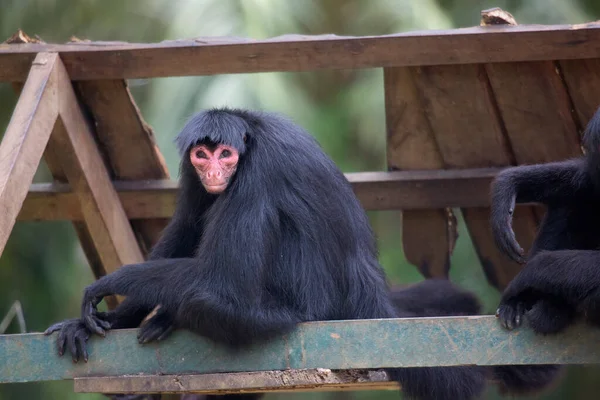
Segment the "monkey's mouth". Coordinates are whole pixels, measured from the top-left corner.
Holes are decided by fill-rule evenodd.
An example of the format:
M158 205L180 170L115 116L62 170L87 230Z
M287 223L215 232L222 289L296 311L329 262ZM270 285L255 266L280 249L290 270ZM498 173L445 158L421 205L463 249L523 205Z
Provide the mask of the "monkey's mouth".
M215 194L219 194L223 192L227 188L228 184L228 182L226 182L218 184L208 184L203 182L203 185L205 189L208 193Z

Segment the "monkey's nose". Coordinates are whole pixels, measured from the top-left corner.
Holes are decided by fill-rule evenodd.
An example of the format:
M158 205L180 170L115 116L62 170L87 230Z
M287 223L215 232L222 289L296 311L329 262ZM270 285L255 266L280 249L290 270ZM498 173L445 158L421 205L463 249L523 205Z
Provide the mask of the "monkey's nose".
M223 173L219 170L213 171L215 170L209 170L207 173L207 178L211 179L214 178L221 178L222 174Z

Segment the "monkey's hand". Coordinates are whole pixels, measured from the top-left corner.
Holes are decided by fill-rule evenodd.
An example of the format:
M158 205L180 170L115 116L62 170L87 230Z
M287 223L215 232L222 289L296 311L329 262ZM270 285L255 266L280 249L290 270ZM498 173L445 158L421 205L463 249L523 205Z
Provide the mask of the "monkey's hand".
M86 363L88 359L88 355L86 347L87 340L89 339L90 333L82 319L76 318L78 319L70 319L51 325L44 333L44 335L50 335L55 332L59 332L56 344L59 356L63 355L67 348L71 354L73 362L77 363L81 357Z
M525 263L524 251L519 244L516 239L512 224L516 201L516 197L514 194L510 199L506 198L500 198L496 197L493 202L491 223L492 227L492 231L496 244L502 252L514 261L521 264Z
M104 318L106 314L97 311L97 306L107 294L95 294L95 287L93 283L85 289L82 304L81 319L89 331L104 337L107 330L111 328L111 324L106 320Z
M561 257L558 252L540 252L532 258L518 275L513 279L504 292L496 314L503 326L509 330L520 326L525 316L535 333L546 334L556 333L563 330L573 322L576 312L573 306L573 299L569 298L569 292L577 292L563 286L560 276L569 273L577 274L577 270L568 272L570 256Z
M500 319L501 324L507 329L511 330L518 327L522 324L524 315L540 298L541 293L532 286L539 282L540 277L537 271L544 260L536 254L508 285L504 291L498 308L495 315Z
M164 308L159 305L153 311L142 323L137 336L140 344L144 344L153 341L161 341L168 337L174 329L174 322L171 316Z

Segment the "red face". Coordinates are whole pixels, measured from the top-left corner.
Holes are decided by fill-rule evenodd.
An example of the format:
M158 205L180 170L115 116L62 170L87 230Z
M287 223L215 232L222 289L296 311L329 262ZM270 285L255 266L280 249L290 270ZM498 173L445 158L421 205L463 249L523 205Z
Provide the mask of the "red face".
M236 149L227 145L219 144L212 150L205 145L198 145L193 147L190 151L190 160L196 171L206 191L213 194L220 194L226 189L231 178L236 171L239 155Z

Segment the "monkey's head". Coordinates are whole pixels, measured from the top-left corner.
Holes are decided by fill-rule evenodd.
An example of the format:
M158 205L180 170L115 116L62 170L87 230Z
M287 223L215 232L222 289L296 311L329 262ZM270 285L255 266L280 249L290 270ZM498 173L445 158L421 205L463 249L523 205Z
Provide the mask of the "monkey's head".
M238 111L226 109L213 109L198 113L189 120L175 140L182 157L182 167L186 164L191 165L203 187L209 194L221 194L227 189L237 170L241 158L246 151L246 142L248 137L249 125Z

